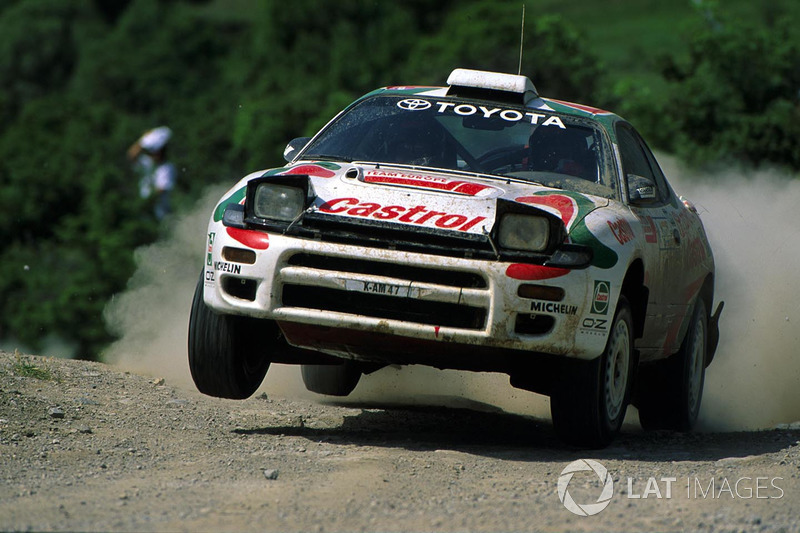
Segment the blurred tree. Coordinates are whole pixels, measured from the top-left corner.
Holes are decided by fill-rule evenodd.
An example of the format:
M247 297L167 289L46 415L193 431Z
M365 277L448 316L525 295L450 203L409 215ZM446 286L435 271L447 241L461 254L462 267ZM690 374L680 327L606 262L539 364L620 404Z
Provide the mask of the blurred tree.
M26 102L63 88L67 84L77 59L75 44L72 33L73 23L84 9L80 2L63 2L59 0L29 0L4 7L0 20L0 57L5 58L0 63L0 93L2 97L0 109L0 128L12 121Z
M458 67L516 73L519 66L520 31L522 11L521 4L499 3L491 1L479 1L461 4L449 15L438 32L420 38L408 56L403 72L406 79L412 79L415 83L444 84L450 71ZM581 36L559 16L547 15L531 16L529 11L525 27L522 73L529 76L543 96L588 103L593 103L602 71L597 59L588 52Z
M192 5L151 0L134 0L106 33L86 43L72 83L75 95L87 105L105 101L118 112L115 143L120 153L144 131L160 124L167 124L175 134L170 149L170 158L177 166L179 175L175 204L178 208L198 195L204 187L221 179L232 179L241 169L231 149L233 122L239 99L239 81L226 75L228 65L243 47L244 26L230 23L219 24Z
M28 102L17 120L0 138L0 174L4 185L0 190L0 298L2 304L2 332L36 349L45 335L57 334L77 345L81 356L93 358L110 338L103 326L102 311L109 296L124 287L133 267L132 250L150 241L157 235L155 223L144 215L132 180L109 163L117 158L112 145L101 142L116 117L112 108L100 105L89 108L57 95Z
M290 3L275 1L264 2L259 12L255 14L249 42L235 69L242 83L233 139L235 149L250 170L279 162L284 147L291 138L311 133L357 96L379 86L403 82L399 74L409 55L418 30L413 8L401 3L358 0L329 4L322 10L315 0L300 0ZM442 9L434 2L428 2L431 12Z
M97 10L107 22L114 23L117 19L124 11L130 2L130 0L93 0Z
M669 87L668 96L660 101L654 99L647 89L620 82L614 87L622 111L635 121L657 147L675 153L695 164L711 164L722 161L737 161L750 165L773 164L800 170L800 153L797 149L797 140L800 136L800 36L795 22L789 17L779 19L770 27L739 21L727 21L720 14L709 14L709 6L704 4L705 24L692 30L686 55L671 55L660 58L660 69Z

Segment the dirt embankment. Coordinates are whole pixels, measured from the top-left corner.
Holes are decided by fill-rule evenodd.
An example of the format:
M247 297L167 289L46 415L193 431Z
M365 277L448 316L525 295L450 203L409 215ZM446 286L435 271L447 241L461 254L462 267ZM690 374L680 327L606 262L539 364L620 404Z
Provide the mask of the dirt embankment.
M154 377L127 373L108 365L0 353L0 529L9 530L443 531L582 530L800 531L800 430L787 428L756 432L680 434L642 432L630 425L610 449L599 451L570 450L557 441L548 420L509 414L475 402L442 402L440 398L417 399L417 405L369 403L327 404L305 399L259 394L241 402L213 399ZM606 508L593 517L576 516L562 505L557 488L561 471L573 461L586 458L601 462L613 478L614 494ZM602 487L594 473L577 472L567 486L571 498L580 504L595 503Z

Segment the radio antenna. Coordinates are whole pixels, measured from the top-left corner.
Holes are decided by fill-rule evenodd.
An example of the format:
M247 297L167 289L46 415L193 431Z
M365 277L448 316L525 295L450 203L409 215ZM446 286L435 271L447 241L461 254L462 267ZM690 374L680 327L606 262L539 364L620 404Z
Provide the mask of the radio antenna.
M525 19L525 5L523 2L522 9L522 17L521 26L520 43L519 62L518 71L518 75L521 75L521 71L523 54L524 29Z

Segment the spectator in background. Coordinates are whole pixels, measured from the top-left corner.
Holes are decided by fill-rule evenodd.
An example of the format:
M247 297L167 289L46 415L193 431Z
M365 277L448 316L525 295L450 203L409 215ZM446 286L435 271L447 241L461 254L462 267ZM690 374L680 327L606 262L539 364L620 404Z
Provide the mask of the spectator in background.
M177 175L175 166L167 160L166 152L168 143L172 135L172 131L167 126L161 126L146 132L129 148L127 153L129 160L134 164L134 169L140 177L139 186L140 194L143 199L151 199L156 219L161 221L170 211L170 193L175 185Z

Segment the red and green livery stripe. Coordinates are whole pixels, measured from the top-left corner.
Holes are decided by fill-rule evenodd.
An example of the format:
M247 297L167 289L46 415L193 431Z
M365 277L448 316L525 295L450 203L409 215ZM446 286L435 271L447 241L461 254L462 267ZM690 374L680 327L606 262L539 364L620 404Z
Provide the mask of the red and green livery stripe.
M217 206L213 214L213 220L217 222L221 221L228 205L242 203L245 198L247 187L243 186L221 201Z
M312 163L300 163L287 168L283 167L269 170L263 176L302 174L318 177L326 178L333 177L336 171L340 170L341 166L335 163L329 162L316 162Z
M288 168L282 167L268 170L263 176L273 176L281 174L304 174L319 177L329 178L335 175L335 171L339 170L341 166L337 164L329 162L316 162L312 164L306 163L301 163ZM244 186L234 192L218 204L213 215L213 219L216 223L222 220L225 210L229 204L235 204L242 203L246 195L246 186Z

